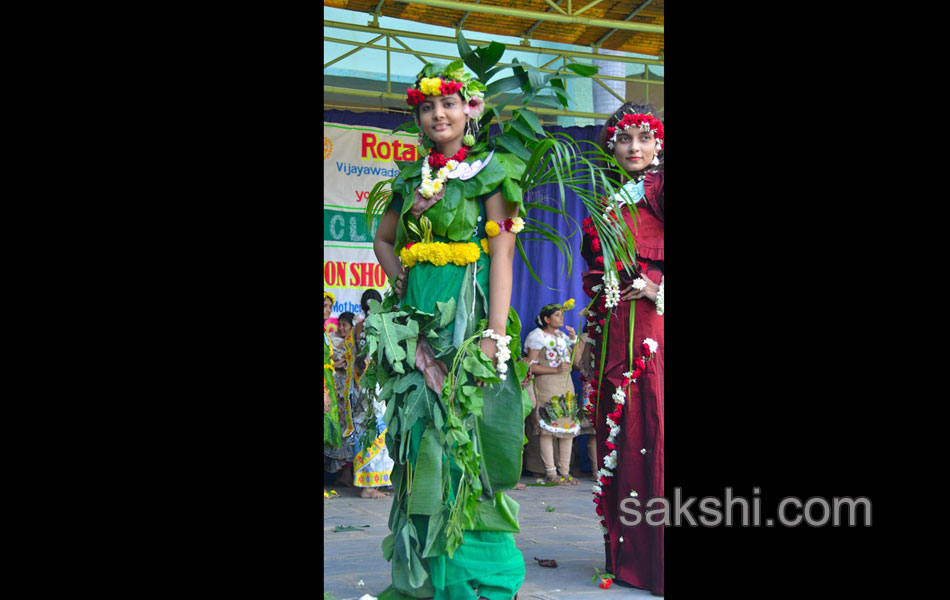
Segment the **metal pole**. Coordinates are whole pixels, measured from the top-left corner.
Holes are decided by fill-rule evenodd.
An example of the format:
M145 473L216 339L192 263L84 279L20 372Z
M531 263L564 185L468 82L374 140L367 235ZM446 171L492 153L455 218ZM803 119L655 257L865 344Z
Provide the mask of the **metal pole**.
M365 44L357 43L358 47L324 64L324 69L337 62L359 51L364 47L370 47L373 42L377 41L384 36L380 35L369 42ZM340 40L334 40L329 38L325 38L325 41L334 41L346 43L346 41Z
M395 100L405 100L405 95L381 92L324 86L324 91L327 93L369 98L373 98ZM610 118L608 114L550 109L541 107L536 107L530 106L529 111L539 114L562 116L569 116L591 118ZM507 105L499 110L508 111L525 108L519 105Z
M635 23L557 14L553 13L541 13L528 10L510 8L499 6L484 6L459 1L443 0L392 0L400 3L420 5L460 11L480 12L533 20L546 20L563 23L577 24L598 27L663 34L665 26L641 23Z
M625 22L630 20L636 15L643 9L653 1L651 0L646 0L627 17L624 20ZM617 31L617 28L614 28L606 34L596 42L593 44L596 46L601 46L603 42ZM662 28L659 33L663 33Z
M602 0L594 0L594 1L586 5L572 14L576 16L580 15L587 10L599 4Z
M365 26L333 21L324 21L324 27L370 33L379 33L418 39L456 44L456 39L452 37ZM514 44L504 44L508 50L541 54L555 54L573 57L590 59L605 56L594 53L533 47ZM664 60L638 58L623 56L611 56L606 60L638 64L664 65ZM469 44L474 47L488 45L488 41L469 39Z
M407 49L393 48L373 45L369 43L359 42L337 38L324 37L324 41L329 42L347 45L355 45L361 47L356 50L363 48L388 52L396 52L406 54L412 54L425 64L427 61L420 57L425 56L449 61L457 60L457 56L439 54L435 53L413 50L407 47L402 41L395 37L392 38ZM632 82L644 82L644 79L594 75L591 79L596 79L614 80ZM538 70L544 73L558 73L557 70L539 67ZM504 67L513 65L510 63L499 62L498 66ZM653 81L648 82L654 85L663 85L663 82ZM554 61L560 58L566 59L569 57L555 57ZM586 57L591 57L591 55L583 55ZM355 50L348 53L352 54ZM602 55L593 55L597 57Z

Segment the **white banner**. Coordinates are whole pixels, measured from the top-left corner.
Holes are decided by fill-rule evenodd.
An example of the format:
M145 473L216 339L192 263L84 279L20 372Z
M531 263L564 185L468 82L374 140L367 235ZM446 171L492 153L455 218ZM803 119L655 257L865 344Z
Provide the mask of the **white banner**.
M335 330L338 314L352 311L359 321L362 311L359 300L366 289L377 289L382 295L388 287L385 273L377 261L372 246L377 221L367 229L364 214L367 196L377 182L396 176L399 172L393 160L416 160L415 135L378 128L324 122L324 288L334 294L336 299L328 330Z

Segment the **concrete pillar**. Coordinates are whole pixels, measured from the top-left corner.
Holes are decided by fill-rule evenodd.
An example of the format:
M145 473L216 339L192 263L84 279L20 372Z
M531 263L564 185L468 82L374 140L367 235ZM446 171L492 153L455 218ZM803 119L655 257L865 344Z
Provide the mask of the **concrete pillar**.
M612 95L600 85L594 81L593 86L593 94L594 112L611 114L617 110L623 103ZM592 64L599 67L599 75L626 77L626 63L595 59ZM622 98L626 99L626 82L622 81L602 80L605 85L612 89ZM606 49L601 49L598 53L608 55L625 55L623 52ZM596 119L596 125L601 126L605 123L605 119Z

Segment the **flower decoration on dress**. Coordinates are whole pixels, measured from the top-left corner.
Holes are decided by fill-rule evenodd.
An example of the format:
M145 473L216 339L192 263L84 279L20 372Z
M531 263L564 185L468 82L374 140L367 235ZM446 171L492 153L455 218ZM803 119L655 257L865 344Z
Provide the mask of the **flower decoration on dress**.
M448 159L440 153L436 152L432 152L422 164L422 182L418 191L426 198L431 198L441 191L450 174L458 167L460 163L467 155L469 148L464 146L454 155ZM433 179L431 173L432 168L438 169L436 179Z
M490 237L494 237L500 234L501 231L509 231L515 234L520 233L524 228L524 220L520 217L515 217L500 221L490 220L487 222L485 227L486 233Z
M642 356L633 361L633 369L623 374L621 385L617 387L612 396L614 403L614 410L607 415L605 419L609 432L605 445L610 452L603 458L603 467L598 472L598 482L593 487L594 500L597 514L603 518L604 512L602 506L604 495L604 488L608 486L618 464L618 459L616 439L621 430L621 418L627 395L625 389L636 382L646 367L645 361L652 359L658 347L658 343L652 338L645 338L640 347ZM636 492L631 492L631 497L636 497ZM590 404L595 404L592 396ZM607 536L605 531L605 540Z
M420 262L428 262L436 266L442 266L450 263L460 266L464 266L477 261L481 253L481 246L473 242L457 243L434 242L424 243L409 242L400 252L399 257L404 266L409 268Z
M608 127L607 132L610 137L607 142L607 147L613 150L619 132L633 128L640 131L649 132L653 134L656 140L656 148L657 152L663 149L664 135L664 128L662 122L651 114L631 113L626 113L617 123L615 127Z
M448 179L458 179L462 181L466 181L473 178L479 172L488 164L494 153L494 149L483 159L479 159L470 164L461 161L456 168L448 173Z
M655 301L656 309L658 315L661 316L664 314L664 302L665 298L664 291L664 282L661 280L657 293Z

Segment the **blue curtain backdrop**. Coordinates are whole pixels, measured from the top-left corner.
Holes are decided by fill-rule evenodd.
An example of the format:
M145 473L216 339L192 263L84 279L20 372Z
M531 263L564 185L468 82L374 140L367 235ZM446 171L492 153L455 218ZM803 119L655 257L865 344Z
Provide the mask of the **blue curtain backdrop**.
M573 264L570 273L566 269L566 260L551 242L526 242L524 246L525 252L538 276L546 285L541 285L533 278L517 251L514 259L512 303L523 323L522 343L527 335L535 326L534 322L540 308L546 304L574 298L577 306L565 315L565 323L578 330L578 313L589 301L583 291L581 274L586 268L580 255L580 222L588 216L587 209L576 195L570 190L565 190L567 210L574 222L569 222L560 215L541 210L533 210L528 216L547 224L563 234L573 252ZM338 110L324 110L324 121L348 125L359 125L391 129L409 120L406 115L380 112L357 113ZM550 126L545 129L551 133L563 132L578 141L585 140L594 141L599 128L595 126L577 127ZM536 201L540 198L547 198L549 203L557 203L559 191L556 185L546 185L533 190L527 200ZM581 390L574 372L576 389ZM496 131L495 125L490 133Z

